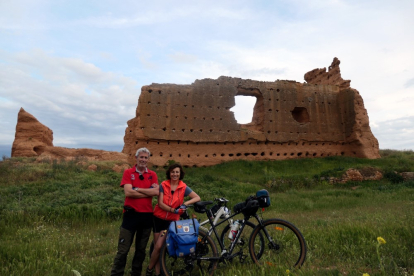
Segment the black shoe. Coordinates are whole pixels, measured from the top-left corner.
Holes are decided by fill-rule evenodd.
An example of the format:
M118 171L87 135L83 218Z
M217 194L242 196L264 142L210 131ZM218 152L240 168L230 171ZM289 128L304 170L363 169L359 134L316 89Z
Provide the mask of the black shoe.
M148 276L152 276L154 271L154 267L153 269L149 269L149 267L147 267L146 272L147 273L144 275Z

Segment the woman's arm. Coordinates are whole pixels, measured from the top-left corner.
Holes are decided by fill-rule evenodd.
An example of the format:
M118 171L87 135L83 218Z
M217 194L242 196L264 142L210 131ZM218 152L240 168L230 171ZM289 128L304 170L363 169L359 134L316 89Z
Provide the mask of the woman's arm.
M169 212L174 212L175 210L175 209L169 206L163 202L163 198L164 194L163 192L160 192L158 198L158 206L163 210Z
M188 195L190 198L191 199L187 201L183 203L183 204L187 206L189 205L197 202L200 201L200 197L193 191Z

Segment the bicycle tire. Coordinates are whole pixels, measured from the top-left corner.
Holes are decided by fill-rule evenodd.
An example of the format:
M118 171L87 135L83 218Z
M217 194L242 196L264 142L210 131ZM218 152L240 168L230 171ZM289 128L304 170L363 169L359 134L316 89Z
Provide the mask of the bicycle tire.
M218 257L216 245L212 238L203 231L199 229L199 236L195 254L195 260L193 256L179 257L170 257L165 243L161 249L160 256L160 262L161 270L164 276L189 275L208 275L212 276L217 267L218 260L201 260L197 257Z
M276 265L284 269L300 268L305 261L307 250L306 242L301 232L292 224L290 222L279 219L271 219L263 221L263 227L259 225L254 229L249 241L249 250L252 260L258 265L266 264L271 266ZM260 257L256 254L254 245L258 234L263 231L264 238L268 246ZM267 235L269 234L274 243L270 241Z
M245 224L246 224L240 237L237 245L240 249L244 251L247 248L246 255L249 250L249 240L256 226L255 224L249 221L246 221ZM225 227L221 233L220 239L225 247L225 248L229 249L229 244L231 241L228 237L231 226L230 224ZM259 242L255 244L255 252L257 252L257 258L260 259L260 258L263 253L265 245L263 234L259 231ZM242 220L238 220L240 224L241 222L242 224Z

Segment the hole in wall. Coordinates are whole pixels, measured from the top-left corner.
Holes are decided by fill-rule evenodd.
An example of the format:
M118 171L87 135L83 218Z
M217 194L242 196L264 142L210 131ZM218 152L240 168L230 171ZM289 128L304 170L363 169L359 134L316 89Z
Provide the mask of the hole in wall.
M35 154L40 155L44 152L45 148L44 146L36 146L32 149L37 153Z
M257 100L256 97L252 96L235 96L235 106L230 109L234 114L237 123L242 124L246 124L252 122L253 114L253 110Z
M295 107L291 112L293 117L297 122L302 123L306 123L310 122L310 118L306 108L304 107Z

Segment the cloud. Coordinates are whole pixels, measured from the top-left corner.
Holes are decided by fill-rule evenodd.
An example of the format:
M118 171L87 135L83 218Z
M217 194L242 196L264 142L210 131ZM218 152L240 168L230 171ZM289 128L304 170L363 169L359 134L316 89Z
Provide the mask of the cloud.
M140 87L152 83L166 83L189 84L198 79L227 76L266 81L284 79L302 82L305 73L315 68L328 67L334 57L340 58L342 78L351 80L351 86L362 94L374 132L385 122L414 116L413 101L414 73L414 34L409 27L414 25L414 1L403 0L396 5L391 1L379 0L374 5L369 1L316 0L270 1L224 1L213 4L209 1L155 1L151 2L127 1L121 5L113 1L97 1L86 4L78 0L54 3L44 0L33 1L25 0L11 1L0 1L0 102L1 128L0 143L12 144L18 109L22 106L55 131L55 141L82 143L93 140L122 141L127 120L134 116ZM394 135L411 141L401 129L388 128ZM385 133L380 133L380 145L392 142Z
M405 83L404 87L406 88L409 88L414 86L414 78L413 78L409 80Z
M371 124L371 127L375 137L379 140L381 149L397 149L401 150L414 148L414 116L410 116L379 122L378 121L375 125Z
M178 63L183 63L185 64L190 63L194 63L197 61L197 57L193 55L184 53L182 52L175 52L177 53L170 54L169 57L173 62Z
M97 142L104 140L106 144L115 143L121 143L127 121L133 116L140 90L137 86L137 82L130 78L110 72L105 72L93 64L85 62L79 59L55 57L39 50L26 53L11 54L4 52L0 52L0 58L7 61L0 64L0 78L6 80L0 88L0 97L7 99L0 101L0 113L2 118L7 118L2 128L7 130L4 135L11 140L14 135L14 121L17 116L18 110L22 107L54 131L55 144L63 143L68 144L73 144ZM34 77L31 72L35 72L42 77Z

